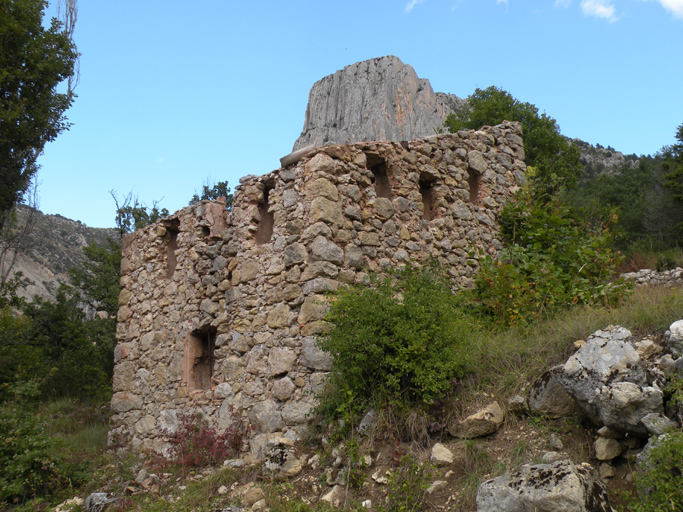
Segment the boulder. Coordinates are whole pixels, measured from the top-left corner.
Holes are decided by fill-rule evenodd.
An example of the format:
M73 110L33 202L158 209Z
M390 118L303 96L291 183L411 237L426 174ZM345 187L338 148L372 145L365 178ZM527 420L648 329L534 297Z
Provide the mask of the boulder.
M631 332L621 326L610 326L592 334L574 355L570 357L564 365L559 380L568 393L574 397L579 405L597 425L605 425L621 432L639 435L647 435L647 430L640 420L649 413L662 412L662 393L658 388L647 385L647 376L639 355L631 343Z
M476 499L477 512L521 512L525 511L544 512L612 512L606 487L594 469L588 464L576 465L568 460L562 460L549 464L524 465L514 472L483 482L479 488Z

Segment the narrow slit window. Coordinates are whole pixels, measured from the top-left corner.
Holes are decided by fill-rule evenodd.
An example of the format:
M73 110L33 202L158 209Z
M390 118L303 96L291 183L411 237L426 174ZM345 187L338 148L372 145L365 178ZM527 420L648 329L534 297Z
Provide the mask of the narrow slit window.
M479 205L479 191L480 175L471 169L468 172L468 180L470 196L469 202L475 205Z
M419 184L423 207L423 212L422 219L428 222L436 217L434 209L435 198L434 197L434 181L419 180Z
M267 186L264 191L264 200L258 207L261 219L256 233L256 241L258 245L270 242L273 233L274 221L274 215L269 209L269 195L272 187Z
M177 260L176 251L178 248L177 238L179 233L179 223L176 219L175 222L165 224L166 230L167 252L167 278L171 278L175 271L177 264Z

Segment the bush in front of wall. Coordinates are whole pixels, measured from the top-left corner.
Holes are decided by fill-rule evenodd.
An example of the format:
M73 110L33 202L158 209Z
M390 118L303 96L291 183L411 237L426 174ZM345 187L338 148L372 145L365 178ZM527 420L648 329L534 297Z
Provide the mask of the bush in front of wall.
M459 309L457 300L443 271L433 266L420 268L405 267L384 278L376 278L372 286L354 286L342 288L334 294L327 318L332 327L319 338L319 347L333 355L333 367L330 385L318 411L329 418L348 413L359 413L380 403L394 405L410 403L431 405L439 397L448 393L454 379L462 376L468 359L465 334L473 328Z

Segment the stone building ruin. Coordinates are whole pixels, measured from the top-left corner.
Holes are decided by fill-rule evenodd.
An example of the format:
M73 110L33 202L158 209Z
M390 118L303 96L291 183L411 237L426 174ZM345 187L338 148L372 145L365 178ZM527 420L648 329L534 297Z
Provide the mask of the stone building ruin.
M474 248L493 255L500 247L495 216L522 181L525 168L521 125L507 122L500 125L406 142L366 142L317 148L297 162L261 176L248 176L240 180L230 212L222 201L194 204L127 236L124 242L115 357L112 437L134 448L164 452L163 431L177 428L179 412L200 411L220 429L233 422L232 410L239 420L252 425L251 448L256 449L272 433L296 439L330 368L329 356L317 349L315 336L322 327L327 292L349 283L365 283L371 273L408 263L419 264L430 258L441 260L460 286L468 286L478 263L467 255Z

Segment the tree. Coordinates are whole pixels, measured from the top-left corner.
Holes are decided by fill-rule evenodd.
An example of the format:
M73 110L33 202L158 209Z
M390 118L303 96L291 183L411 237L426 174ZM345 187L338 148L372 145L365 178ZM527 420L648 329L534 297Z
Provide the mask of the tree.
M666 172L665 177L665 187L672 193L673 199L679 203L683 204L683 122L678 128L675 136L677 143L663 148L661 152L664 159L662 166Z
M152 207L147 207L145 203L140 202L139 198L130 192L124 197L120 203L115 189L110 192L116 204L116 223L121 238L127 234L153 223L160 218L168 216L170 212L165 208L159 208L159 201L153 201Z
M556 120L544 113L539 114L537 106L517 100L509 93L492 85L484 90L477 88L474 93L467 98L468 107L455 114L449 115L444 126L451 132L467 129L478 129L486 125L497 125L504 120L522 122L526 165L534 169L534 183L541 192L551 192L558 182L567 186L575 184L581 173L580 152L566 137L562 136Z
M56 86L74 76L78 53L69 33L56 18L52 19L48 28L43 28L43 17L47 2L43 0L0 0L0 41L2 48L0 55L0 232L9 220L14 205L20 202L38 168L37 159L47 142L51 141L70 126L64 114L71 105L75 96L71 82L65 92L58 92ZM66 15L75 23L75 15L69 11L75 9L75 2L71 1L66 5Z
M216 200L223 196L226 200L226 206L228 210L232 208L233 195L227 181L221 181L211 184L211 180L209 179L203 184L201 195L195 193L192 197L189 203L191 205L199 202L203 200Z

